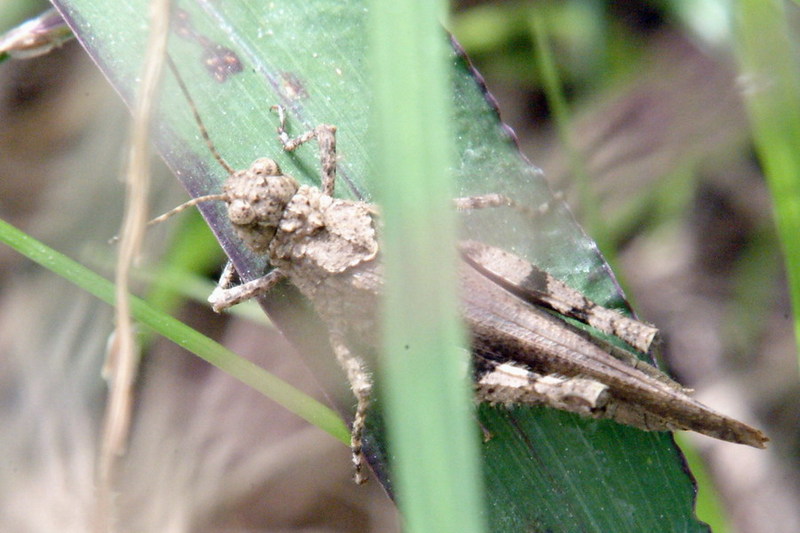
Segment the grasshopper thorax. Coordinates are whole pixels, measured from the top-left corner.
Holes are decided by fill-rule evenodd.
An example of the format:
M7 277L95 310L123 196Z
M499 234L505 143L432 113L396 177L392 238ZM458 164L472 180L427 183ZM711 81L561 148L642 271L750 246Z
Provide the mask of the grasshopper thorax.
M232 173L225 183L224 194L228 209L228 217L242 240L255 252L265 252L276 231L287 204L300 187L296 180L290 176L284 175L276 162L267 158L260 158L253 162L249 168Z

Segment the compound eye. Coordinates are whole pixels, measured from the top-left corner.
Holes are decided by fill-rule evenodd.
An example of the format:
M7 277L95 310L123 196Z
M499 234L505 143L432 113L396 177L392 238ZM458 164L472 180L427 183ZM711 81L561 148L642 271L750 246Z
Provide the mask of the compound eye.
M260 158L253 162L249 170L255 175L266 176L279 176L283 174L278 164L274 160L267 158Z
M246 225L250 224L255 220L256 216L255 212L250 203L240 199L234 199L228 206L228 216L231 222L236 225Z

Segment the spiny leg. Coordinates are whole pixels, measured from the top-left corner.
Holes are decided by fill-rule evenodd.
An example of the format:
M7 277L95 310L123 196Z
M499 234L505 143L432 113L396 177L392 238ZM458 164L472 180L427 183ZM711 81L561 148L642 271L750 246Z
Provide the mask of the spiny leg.
M359 484L364 483L367 479L365 468L365 458L363 452L363 438L365 427L367 410L369 406L372 387L372 380L362 360L351 352L347 346L344 337L339 333L332 331L330 335L331 346L339 364L346 373L353 393L357 401L357 405L351 432L351 448L355 482Z
M529 303L551 309L557 313L577 320L607 334L618 337L637 350L648 354L659 343L659 332L654 326L623 315L616 310L606 308L592 301L580 292L526 260L507 251L476 241L460 241L458 248L463 259L480 273ZM662 381L681 390L680 386L668 379L664 374L625 350L597 339L592 340L614 356Z
M294 138L290 138L285 129L286 116L283 106L273 106L279 117L278 136L283 146L286 151L293 151L303 144L316 138L319 148L319 154L322 172L322 192L330 197L334 194L336 171L336 142L335 137L336 127L332 125L322 124Z
M598 305L565 283L527 261L500 249L476 242L462 241L459 246L463 258L479 271L501 280L501 285L514 287L515 293L527 301L553 310L562 315L576 319L605 333L618 337L635 349L647 354L656 355L660 345L659 330L650 324L625 316L614 310ZM562 194L555 194L553 198L535 208L521 205L508 196L494 193L453 199L454 206L460 211L500 207L510 207L533 220L548 213L554 202L562 200ZM636 356L610 344L603 344L603 348L619 359L673 388L685 389L648 363L639 360Z
M282 271L276 269L257 279L234 286L234 280L237 274L230 260L224 269L217 286L208 299L216 313L270 291L274 286L286 277Z

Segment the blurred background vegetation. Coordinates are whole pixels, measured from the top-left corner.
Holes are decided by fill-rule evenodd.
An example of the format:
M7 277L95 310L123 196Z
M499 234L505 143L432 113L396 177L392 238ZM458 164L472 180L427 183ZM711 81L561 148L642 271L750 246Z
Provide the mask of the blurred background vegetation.
M542 170L555 191L563 192L580 221L606 254L640 315L666 332L665 362L681 382L696 389L699 398L767 428L774 441L768 457L695 438L689 439L704 459L735 531L793 531L799 523L791 501L797 496L798 374L790 304L769 195L756 154L743 98L748 81L738 70L734 52L738 40L732 25L736 4L732 2L576 2L466 2L455 18L453 29L498 100L504 121L516 130L523 152ZM550 93L542 68L542 38L547 40L561 86L559 94ZM798 15L796 4L786 3L789 22ZM559 112L566 121L566 131L558 125Z
M701 517L715 525L715 531L792 532L800 530L798 458L800 395L792 314L768 190L756 155L743 97L749 82L737 67L731 19L736 5L722 1L463 1L455 3L451 29L482 74L506 121L516 132L522 152L543 170L554 191L564 194L579 219L607 256L641 317L662 327L666 339L664 359L680 382L695 389L700 400L766 430L773 441L766 453L684 434L695 475L701 476ZM145 531L178 505L198 531L262 525L275 529L325 528L330 531L389 531L397 527L393 509L376 484L351 490L347 450L282 412L269 410L258 396L211 372L191 356L154 357L145 365L139 418L128 472L132 504L161 500L161 508L140 507L139 521ZM4 456L28 457L25 467L1 478L4 530L48 530L48 524L80 528L66 519L92 499L91 466L103 384L97 372L110 327L110 311L81 294L41 275L4 247L0 250L0 415L7 437L0 444ZM40 59L0 64L0 216L48 242L107 269L112 256L103 244L118 225L123 189L118 180L128 113L75 42ZM176 311L189 323L218 337L319 398L324 396L281 337L247 320L214 316L201 304L189 304ZM208 274L221 259L216 244L196 221L153 230L149 260L167 253L169 268ZM165 442L148 443L147 435L179 434L205 455L206 476L187 486L193 464L164 453ZM0 6L0 31L46 7L41 2L13 2ZM155 213L180 202L184 194L163 169ZM176 424L162 412L167 403L180 410L202 409L226 415ZM214 473L233 468L239 483L219 488ZM268 424L284 428L279 436L239 431ZM196 251L204 241L208 259L185 258L184 249ZM161 473L156 488L136 464ZM798 5L786 3L787 23L797 20ZM174 351L174 346L156 340L151 351ZM551 60L557 78L542 76ZM55 445L62 455L42 460ZM47 354L29 359L5 354Z

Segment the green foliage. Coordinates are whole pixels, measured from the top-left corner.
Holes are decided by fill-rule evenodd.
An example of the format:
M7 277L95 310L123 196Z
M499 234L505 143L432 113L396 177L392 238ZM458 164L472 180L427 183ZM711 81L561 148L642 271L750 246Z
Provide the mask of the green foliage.
M800 104L796 96L800 93L800 71L797 64L796 43L792 42L783 3L773 0L766 2L744 0L738 3L737 23L738 37L738 58L748 86L746 93L756 148L772 194L776 223L782 247L794 313L796 339L800 343L800 241L797 237L800 233L800 152L797 148L800 143Z
M196 355L280 404L287 409L345 442L349 442L349 432L335 413L325 406L249 361L239 356L176 319L152 307L140 299L133 297L131 301L131 311L135 320ZM114 305L114 284L57 251L50 248L0 219L0 241L41 266L81 288L110 305Z
M265 154L277 158L284 169L307 183L319 183L314 147L303 147L296 155L282 154L273 132L277 120L268 107L279 102L289 109L292 134L325 122L337 125L339 134L340 174L337 195L369 199L375 178L369 162L373 147L367 118L373 98L366 72L366 17L362 1L315 0L270 7L261 2L183 4L195 34L233 50L244 70L219 82L203 65L201 42L173 35L170 51L190 89L211 136L224 157L238 168ZM646 433L609 422L590 421L546 409L517 409L510 411L483 406L478 410L482 426L493 436L482 447L489 521L495 531L642 531L646 530L705 531L693 514L693 485L670 435ZM553 200L542 178L521 159L463 59L454 55L450 57L454 104L452 127L460 159L454 166L458 196L499 191L534 206ZM547 216L534 222L506 212L476 213L464 218L467 234L517 252L604 304L627 308L594 245L558 203ZM59 3L79 37L124 97L131 97L143 47L143 3L130 1L109 6L82 0L64 0ZM225 176L200 139L187 104L172 79L167 80L155 139L164 157L194 196L218 190ZM264 270L264 260L247 251L233 238L219 206L204 206L204 213L225 249L244 275L251 278ZM370 427L374 458L388 457L377 411Z
M398 500L407 531L466 532L485 530L477 434L472 426L470 389L462 370L467 367L466 336L458 320L456 266L456 219L451 207L454 140L450 126L452 100L450 96L448 61L449 51L437 21L445 3L422 0L407 2L380 0L370 2L371 66L374 100L372 131L376 137L374 162L384 231L382 249L387 274L383 320L384 348L379 369L386 376L384 394L391 449L396 459L392 464Z

